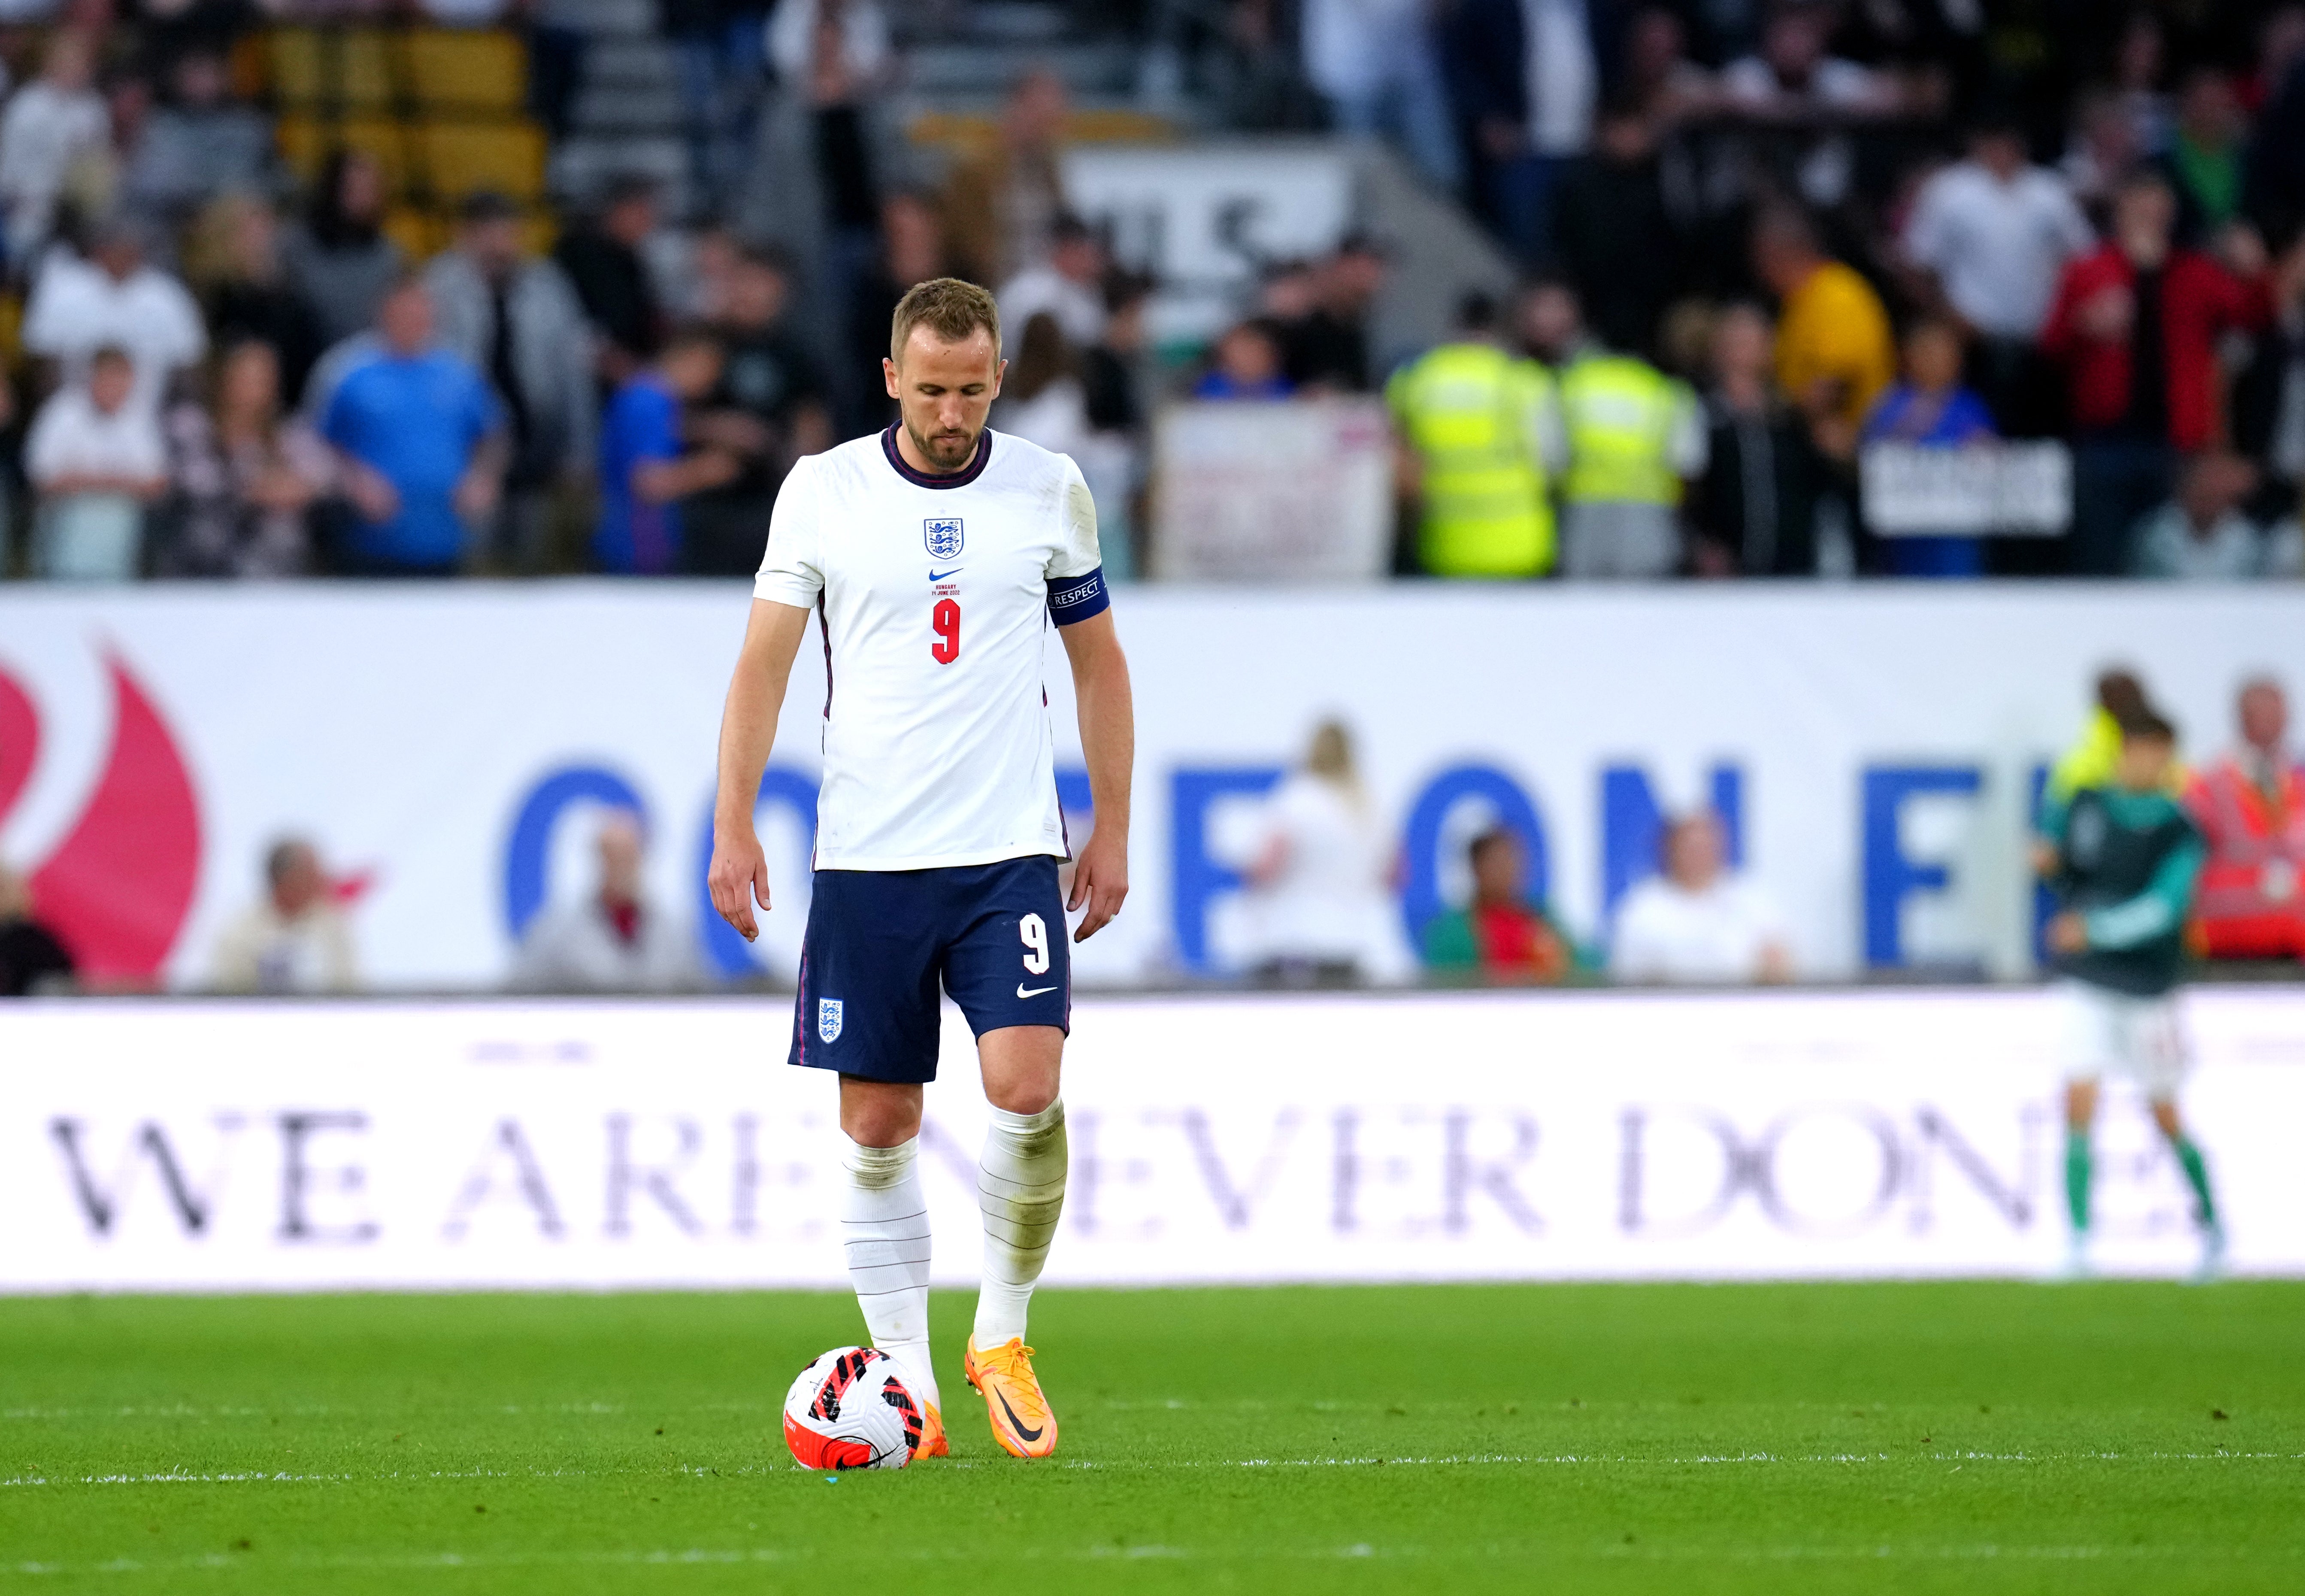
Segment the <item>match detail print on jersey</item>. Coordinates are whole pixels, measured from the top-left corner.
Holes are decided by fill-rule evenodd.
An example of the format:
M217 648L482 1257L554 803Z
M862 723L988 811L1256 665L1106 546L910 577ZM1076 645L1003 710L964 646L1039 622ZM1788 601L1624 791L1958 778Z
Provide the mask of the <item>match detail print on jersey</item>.
M987 430L968 466L946 477L914 471L903 462L893 429L801 460L778 496L755 597L818 612L833 692L824 717L816 869L909 871L1068 853L1053 777L1055 739L1043 694L1050 626L1073 626L1109 609L1092 497L1074 462L1021 439Z

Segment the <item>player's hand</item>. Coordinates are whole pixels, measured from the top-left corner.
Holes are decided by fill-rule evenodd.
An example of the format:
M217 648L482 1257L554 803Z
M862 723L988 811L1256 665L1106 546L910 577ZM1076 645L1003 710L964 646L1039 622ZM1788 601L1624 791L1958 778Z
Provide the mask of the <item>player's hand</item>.
M1067 911L1072 913L1088 907L1073 939L1084 942L1117 916L1128 892L1127 837L1119 829L1101 828L1093 831L1076 864Z
M2085 952L2088 947L2088 938L2085 921L2078 912L2067 911L2058 914L2050 921L2046 930L2046 941L2050 950L2062 954L2075 954Z
M714 909L749 942L756 940L759 933L754 910L755 900L761 913L770 909L770 889L763 852L755 834L748 829L740 835L730 835L716 828L714 849L708 872L708 887Z

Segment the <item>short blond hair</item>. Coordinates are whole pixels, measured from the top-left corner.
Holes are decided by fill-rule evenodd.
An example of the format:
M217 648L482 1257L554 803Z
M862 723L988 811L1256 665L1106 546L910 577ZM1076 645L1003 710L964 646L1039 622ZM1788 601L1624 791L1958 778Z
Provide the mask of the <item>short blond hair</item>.
M997 358L1001 336L997 307L992 294L981 285L954 277L936 277L914 285L900 300L892 316L890 359L898 361L914 328L925 325L938 339L954 344L966 340L979 327L990 333Z

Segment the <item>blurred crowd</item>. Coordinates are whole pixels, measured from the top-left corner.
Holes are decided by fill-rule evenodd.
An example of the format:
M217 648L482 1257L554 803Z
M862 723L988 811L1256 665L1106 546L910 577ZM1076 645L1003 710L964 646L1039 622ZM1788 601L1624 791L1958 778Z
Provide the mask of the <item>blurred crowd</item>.
M465 183L416 234L396 210L395 174L356 141L291 162L248 47L286 18L515 32L536 124L565 132L582 34L560 1L430 0L417 8L225 0L29 0L0 9L0 359L1 573L49 578L749 573L790 462L890 419L877 371L895 299L926 276L956 272L997 288L1012 367L993 424L1076 455L1105 512L1109 572L1136 569L1148 535L1150 422L1161 405L1382 394L1397 430L1398 572L1448 577L2083 574L2244 579L2305 575L2305 5L2021 0L1239 0L1185 16L1235 64L1220 113L1239 127L1318 126L1382 138L1491 233L1521 284L1462 298L1456 333L1427 351L1374 348L1372 316L1400 268L1398 241L1353 232L1318 259L1263 260L1233 319L1200 348L1154 347L1146 314L1160 289L1067 194L1061 158L1081 114L1055 70L1021 70L998 109L933 149L892 125L914 7L891 0L662 0L657 19L683 64L689 166L677 179L609 170L540 212L534 195ZM2072 530L2063 538L1875 534L1860 466L1871 445L1955 451L2033 438L2070 446ZM1071 8L1081 25L1138 30L1150 63L1167 7Z

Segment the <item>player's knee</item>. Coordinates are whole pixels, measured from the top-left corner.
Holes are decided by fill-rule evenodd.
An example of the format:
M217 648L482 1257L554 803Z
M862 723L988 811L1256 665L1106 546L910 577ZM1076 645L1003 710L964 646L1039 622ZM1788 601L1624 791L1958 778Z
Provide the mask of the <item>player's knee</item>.
M898 1146L919 1133L922 1121L922 1103L917 1092L868 1089L874 1084L844 1079L840 1111L841 1129L851 1140L864 1147L886 1148Z
M1042 1114L1056 1101L1059 1093L1059 1072L1053 1067L1044 1070L1030 1069L987 1074L986 1097L991 1105L1009 1113L1027 1116Z

